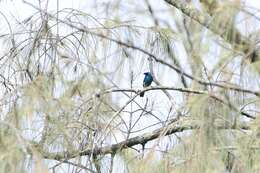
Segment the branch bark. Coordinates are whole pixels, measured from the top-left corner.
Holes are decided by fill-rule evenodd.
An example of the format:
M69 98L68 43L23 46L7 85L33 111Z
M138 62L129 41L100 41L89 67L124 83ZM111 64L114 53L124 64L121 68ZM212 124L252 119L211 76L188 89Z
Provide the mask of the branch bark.
M53 153L49 153L41 151L39 151L43 156L46 159L58 160L60 161L74 158L80 156L98 155L113 154L124 149L126 149L136 145L143 144L158 138L176 133L182 132L188 130L194 130L199 129L201 125L195 122L191 123L187 123L186 125L178 125L181 123L176 123L176 125L168 125L170 126L160 128L151 132L146 133L140 136L137 136L121 142L107 146L103 147L98 147L93 149L89 149L81 151L68 152L64 153L65 152ZM222 130L225 129L237 129L250 130L250 127L246 125L241 125L238 127L233 126L229 126L217 125L215 128ZM36 143L35 145L34 143L35 148L39 148Z
M219 27L214 21L212 17L208 14L206 13L202 13L194 7L191 6L182 1L178 0L163 0L167 3L172 6L173 6L178 9L183 13L199 23L214 33L218 35L227 42L231 44L233 46L234 50L241 52L241 51L246 55L244 56L248 58L253 62L259 60L260 55L258 54L256 49L255 47L255 43L249 39L244 36L235 28L229 29L231 28L225 28L225 32L223 32L223 28Z

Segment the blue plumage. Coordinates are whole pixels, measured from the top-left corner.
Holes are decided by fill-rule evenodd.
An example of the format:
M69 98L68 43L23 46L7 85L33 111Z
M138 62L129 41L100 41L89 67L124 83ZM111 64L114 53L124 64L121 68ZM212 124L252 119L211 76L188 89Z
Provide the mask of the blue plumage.
M153 80L152 74L149 72L145 72L144 74L145 76L143 82L143 87L147 87L150 86ZM144 96L144 92L141 92L140 95L140 97L143 97Z

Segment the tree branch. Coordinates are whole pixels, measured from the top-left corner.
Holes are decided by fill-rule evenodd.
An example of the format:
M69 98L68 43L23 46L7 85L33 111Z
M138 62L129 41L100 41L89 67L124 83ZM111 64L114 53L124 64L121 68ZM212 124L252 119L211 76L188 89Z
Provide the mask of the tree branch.
M202 85L207 86L213 86L217 87L236 91L241 92L253 94L259 97L260 97L260 93L259 92L255 92L248 89L239 88L234 86L228 85L222 85L217 83L209 82L204 81L193 76L185 72L181 69L176 66L169 63L163 60L158 58L153 54L146 50L140 47L127 43L123 41L112 38L101 33L92 32L85 27L81 27L74 24L68 21L58 19L58 21L69 26L87 34L89 34L108 40L124 47L133 49L143 53L148 56L150 57L157 62L158 62L172 69L178 73L188 78L197 82ZM56 19L56 17L55 16L50 14L45 11L43 11L37 7L27 2L23 2L25 3L40 11L41 11L47 15L51 18ZM180 3L182 8L184 8L185 7L185 3ZM167 1L171 2L171 0L165 0L167 3ZM199 12L195 10L195 14L194 15ZM187 8L186 11L190 8L186 7ZM174 4L176 3L174 0ZM200 17L198 18L202 18L204 17ZM206 23L205 24L207 27Z
M100 93L100 95L109 93L114 92L133 92L139 95L141 92L145 92L151 90L172 90L186 93L197 94L205 94L214 99L226 105L233 110L234 110L251 119L256 119L256 117L249 114L245 112L240 110L233 105L231 103L224 100L217 96L212 94L209 92L200 90L196 90L185 88L169 87L161 86L158 86L154 87L149 87L142 89L144 90L126 89L114 89L105 91L102 93ZM260 93L259 92L249 91L256 95L260 95Z
M252 62L258 60L260 55L258 54L254 45L256 44L252 42L252 41L245 37L235 28L231 29L225 28L224 32L223 33L223 28L219 27L212 19L212 17L206 13L202 13L194 7L192 7L184 2L179 0L164 0L164 1L178 9L183 13L199 23L203 26L207 28L214 33L218 35L233 46L234 49L240 52L241 51L247 56L245 57L249 57ZM232 37L229 36L232 35Z
M121 142L107 146L103 147L98 147L93 149L89 149L81 151L70 152L64 153L65 152L53 153L48 153L40 151L45 159L49 159L58 160L60 161L74 158L80 156L94 155L98 155L113 154L124 149L130 148L130 147L141 144L146 143L155 139L157 139L162 136L165 136L181 132L188 130L192 130L199 129L201 125L197 123L193 122L185 125L179 125L179 123L176 123L176 125L169 125L169 126L165 128L165 127L160 128L151 132L146 133L140 136L137 136ZM215 126L215 128L220 129L237 129L250 130L250 127L246 125L242 125L238 127L218 125L219 126ZM36 148L40 148L36 145L35 146Z

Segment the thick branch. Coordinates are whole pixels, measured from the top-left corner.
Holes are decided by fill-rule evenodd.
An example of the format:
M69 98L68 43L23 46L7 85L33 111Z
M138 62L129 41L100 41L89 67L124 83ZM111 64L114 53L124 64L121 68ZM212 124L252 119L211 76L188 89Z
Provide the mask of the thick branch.
M180 132L182 132L188 130L199 129L201 125L194 123L189 123L191 124L183 125L173 125L166 128L164 127L158 129L151 132L146 133L141 136L137 136L121 142L111 145L103 147L93 148L95 149L89 149L82 151L76 152L78 151L63 153L65 152L55 153L48 153L40 151L45 159L61 160L65 160L77 157L79 156L96 155L113 154L123 149L126 149L136 145L143 144L155 139L157 139L162 136L165 136ZM216 126L217 129L236 129L237 127L220 126ZM249 126L245 125L241 126L237 129L250 130ZM34 147L39 148L37 145Z
M185 1L175 0L164 0L164 1L180 10L183 13L199 23L203 26L207 28L214 33L218 35L226 41L232 45L235 50L245 52L243 53L253 61L255 61L260 58L255 49L254 43L247 38L242 35L236 28L231 29L229 28L225 28L226 32L223 32L223 28L219 27L216 23L217 22L212 22L212 17L206 13L202 13L194 7L192 7L184 2ZM232 35L232 37L229 36Z

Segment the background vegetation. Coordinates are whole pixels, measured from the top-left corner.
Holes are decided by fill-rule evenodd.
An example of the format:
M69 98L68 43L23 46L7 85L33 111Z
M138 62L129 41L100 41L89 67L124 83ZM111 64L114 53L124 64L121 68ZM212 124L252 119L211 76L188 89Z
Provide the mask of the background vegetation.
M199 173L203 172L214 173L255 173L260 172L260 57L259 44L260 10L252 6L253 1L227 0L141 0L60 1L0 1L0 39L1 43L0 60L0 119L0 171L9 173L20 172L63 172L72 173L76 172L99 173L113 172L138 173ZM143 72L150 71L154 77L154 82L151 87L145 89L145 98L138 97L142 89Z

